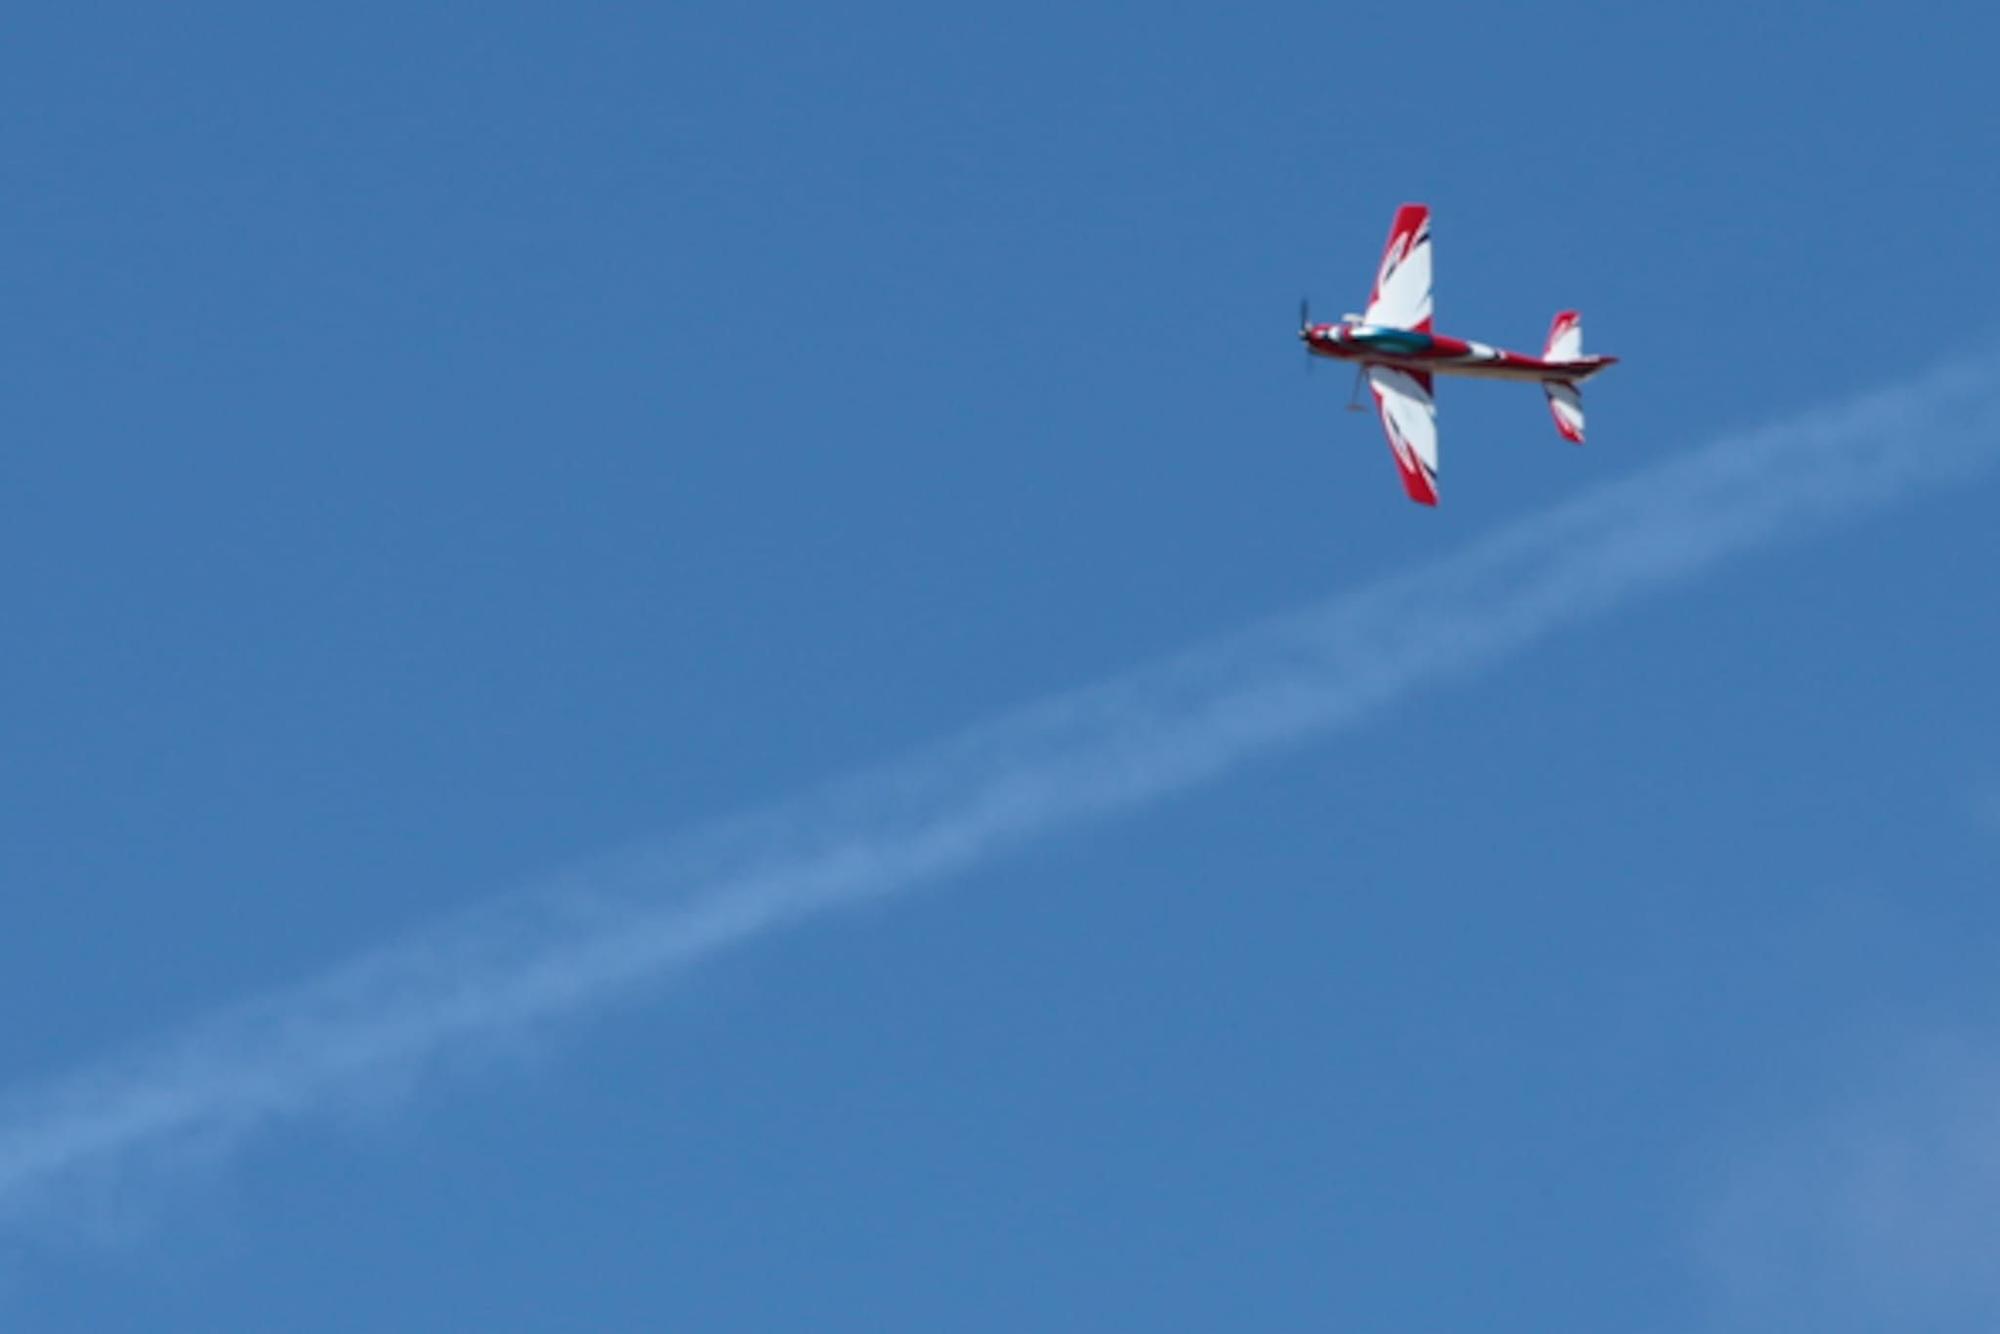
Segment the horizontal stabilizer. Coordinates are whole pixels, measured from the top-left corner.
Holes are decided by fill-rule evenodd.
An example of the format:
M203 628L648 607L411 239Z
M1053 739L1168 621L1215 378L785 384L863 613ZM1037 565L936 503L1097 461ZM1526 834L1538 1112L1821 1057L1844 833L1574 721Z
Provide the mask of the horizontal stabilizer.
M1585 421L1580 389L1573 383L1555 380L1544 381L1544 387L1557 429L1564 439L1580 446L1585 440L1584 427Z
M1582 354L1582 341L1580 315L1576 310L1567 310L1558 313L1555 317L1549 333L1542 360L1549 362L1564 362L1578 360Z

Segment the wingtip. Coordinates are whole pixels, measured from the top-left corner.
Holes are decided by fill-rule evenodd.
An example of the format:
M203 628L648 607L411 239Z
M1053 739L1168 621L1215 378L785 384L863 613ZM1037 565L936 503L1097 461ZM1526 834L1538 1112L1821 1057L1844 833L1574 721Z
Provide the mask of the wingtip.
M1406 492L1411 500L1420 505L1434 508L1440 502L1435 482L1419 470L1405 469L1402 474Z

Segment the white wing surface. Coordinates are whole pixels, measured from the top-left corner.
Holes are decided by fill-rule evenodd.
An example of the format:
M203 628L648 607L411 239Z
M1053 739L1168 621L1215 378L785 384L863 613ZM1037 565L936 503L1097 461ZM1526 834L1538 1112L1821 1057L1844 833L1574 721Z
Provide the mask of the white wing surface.
M1418 503L1434 506L1438 503L1437 477L1439 462L1435 404L1430 374L1370 365L1366 372L1390 446L1408 495Z
M1364 318L1365 324L1430 333L1433 315L1430 210L1423 204L1404 204L1396 215L1378 269L1374 287Z

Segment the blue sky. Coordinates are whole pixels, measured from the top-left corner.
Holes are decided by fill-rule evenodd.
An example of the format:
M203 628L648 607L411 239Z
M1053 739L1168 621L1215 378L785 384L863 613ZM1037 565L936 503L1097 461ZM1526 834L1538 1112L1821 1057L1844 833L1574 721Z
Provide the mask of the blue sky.
M360 6L309 16L252 6L86 7L24 19L1 61L12 212L0 272L11 441L0 476L0 877L0 1100L11 1102L605 851L770 804L1028 702L1377 580L1747 427L1791 419L1994 345L1989 23L1943 6L1856 7L1803 22L1779 4L1591 12L1533 3L1403 13L1049 6L963 16L883 8ZM1973 479L1738 558L1222 780L984 861L928 892L775 934L604 1007L476 1045L412 1088L381 1077L252 1137L127 1162L3 1215L0 1322L18 1329L1253 1327L1713 1330L1786 1322L1990 1329L2000 1298L1966 1240L2000 1233L2000 1031L1992 973L2000 851L1991 482ZM1626 358L1590 390L1592 445L1562 446L1532 389L1442 386L1443 508L1408 506L1373 421L1341 412L1346 376L1305 370L1291 328L1302 291L1330 316L1361 301L1391 211L1406 198L1435 206L1440 328L1532 351L1555 308L1581 307L1589 346Z

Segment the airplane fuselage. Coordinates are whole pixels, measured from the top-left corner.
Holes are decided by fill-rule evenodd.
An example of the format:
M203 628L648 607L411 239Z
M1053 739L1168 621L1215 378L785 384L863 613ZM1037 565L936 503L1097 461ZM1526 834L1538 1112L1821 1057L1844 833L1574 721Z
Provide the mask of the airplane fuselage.
M1480 343L1432 333L1349 322L1308 326L1299 332L1310 353L1341 361L1386 366L1411 372L1506 380L1580 382L1618 360L1610 356L1591 356L1565 361L1550 361Z

